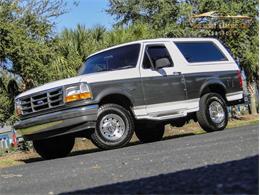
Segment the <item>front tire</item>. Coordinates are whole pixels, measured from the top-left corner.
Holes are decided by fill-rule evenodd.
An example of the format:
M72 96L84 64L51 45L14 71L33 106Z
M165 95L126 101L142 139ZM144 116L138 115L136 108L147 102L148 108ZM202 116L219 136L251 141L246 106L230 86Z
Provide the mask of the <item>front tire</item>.
M105 104L100 107L98 112L98 116L95 130L91 136L91 139L94 145L101 149L112 149L122 147L127 144L128 144L132 137L134 130L134 122L130 112L123 107L119 105L115 104Z
M142 124L144 125L139 125L135 131L135 133L137 137L142 143L146 143L158 141L162 140L164 133L165 129L164 124L145 124L147 125Z
M39 155L43 158L47 160L48 159L52 159L64 157L68 155L71 151L73 147L75 142L75 138L73 137L64 136L61 136L52 138L40 140L34 140L33 143L34 148Z
M209 132L223 130L227 126L228 120L228 114L226 105L225 101L219 94L213 93L210 93L203 95L200 100L199 104L200 110L196 113L198 121L200 125L205 131Z

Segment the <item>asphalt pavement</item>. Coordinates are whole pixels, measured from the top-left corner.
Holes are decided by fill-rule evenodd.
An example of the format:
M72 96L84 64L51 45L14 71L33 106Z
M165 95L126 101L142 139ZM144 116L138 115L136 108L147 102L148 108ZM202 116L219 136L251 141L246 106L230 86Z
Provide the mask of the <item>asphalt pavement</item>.
M166 139L162 141L146 144L138 144L132 145L119 149L107 151L89 152L64 158L45 161L34 162L19 166L0 170L0 194L95 194L99 193L106 194L138 194L142 193L147 194L167 194L165 193L176 194L258 194L258 167L259 129L258 125L229 129L223 131L197 135Z

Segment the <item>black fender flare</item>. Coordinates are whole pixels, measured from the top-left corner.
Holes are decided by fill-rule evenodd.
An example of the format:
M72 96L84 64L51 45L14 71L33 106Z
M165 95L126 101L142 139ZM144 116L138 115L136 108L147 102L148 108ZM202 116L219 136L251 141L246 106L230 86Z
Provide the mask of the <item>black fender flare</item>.
M111 87L112 88L107 88L102 91L96 96L95 101L99 103L100 103L102 99L108 96L113 95L120 95L124 96L129 99L133 106L134 104L134 100L130 94L131 93L129 93L125 90L121 88L117 88Z
M223 90L223 94L226 94L226 87L224 83L219 79L215 78L211 79L210 79L206 81L202 84L200 88L199 95L201 96L203 93L209 86L216 85L220 86L224 91Z

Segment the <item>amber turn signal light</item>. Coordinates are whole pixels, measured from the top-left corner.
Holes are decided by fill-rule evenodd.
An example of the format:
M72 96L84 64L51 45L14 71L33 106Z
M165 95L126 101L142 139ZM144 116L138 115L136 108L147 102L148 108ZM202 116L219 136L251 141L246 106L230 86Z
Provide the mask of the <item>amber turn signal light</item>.
M92 96L90 92L86 92L77 94L70 95L65 97L65 101L66 103L75 101L79 100L88 99L92 98Z

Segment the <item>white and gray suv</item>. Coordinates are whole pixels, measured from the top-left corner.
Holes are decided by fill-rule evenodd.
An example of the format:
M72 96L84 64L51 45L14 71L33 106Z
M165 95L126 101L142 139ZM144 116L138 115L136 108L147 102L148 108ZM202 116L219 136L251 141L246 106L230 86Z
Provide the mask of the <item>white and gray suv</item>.
M35 150L44 158L48 159L66 156L71 150L74 144L75 137L87 137L98 147L104 149L110 149L124 146L129 142L134 132L141 142L150 142L162 139L164 132L164 125L168 123L178 126L183 126L188 120L192 119L199 122L200 126L207 131L215 131L224 129L228 122L227 105L237 104L243 100L242 81L239 69L236 63L229 53L218 40L210 38L174 38L136 41L106 49L89 56L80 71L78 76L45 84L22 93L16 97L16 111L21 119L15 124L15 128L20 131L26 140L33 140Z

